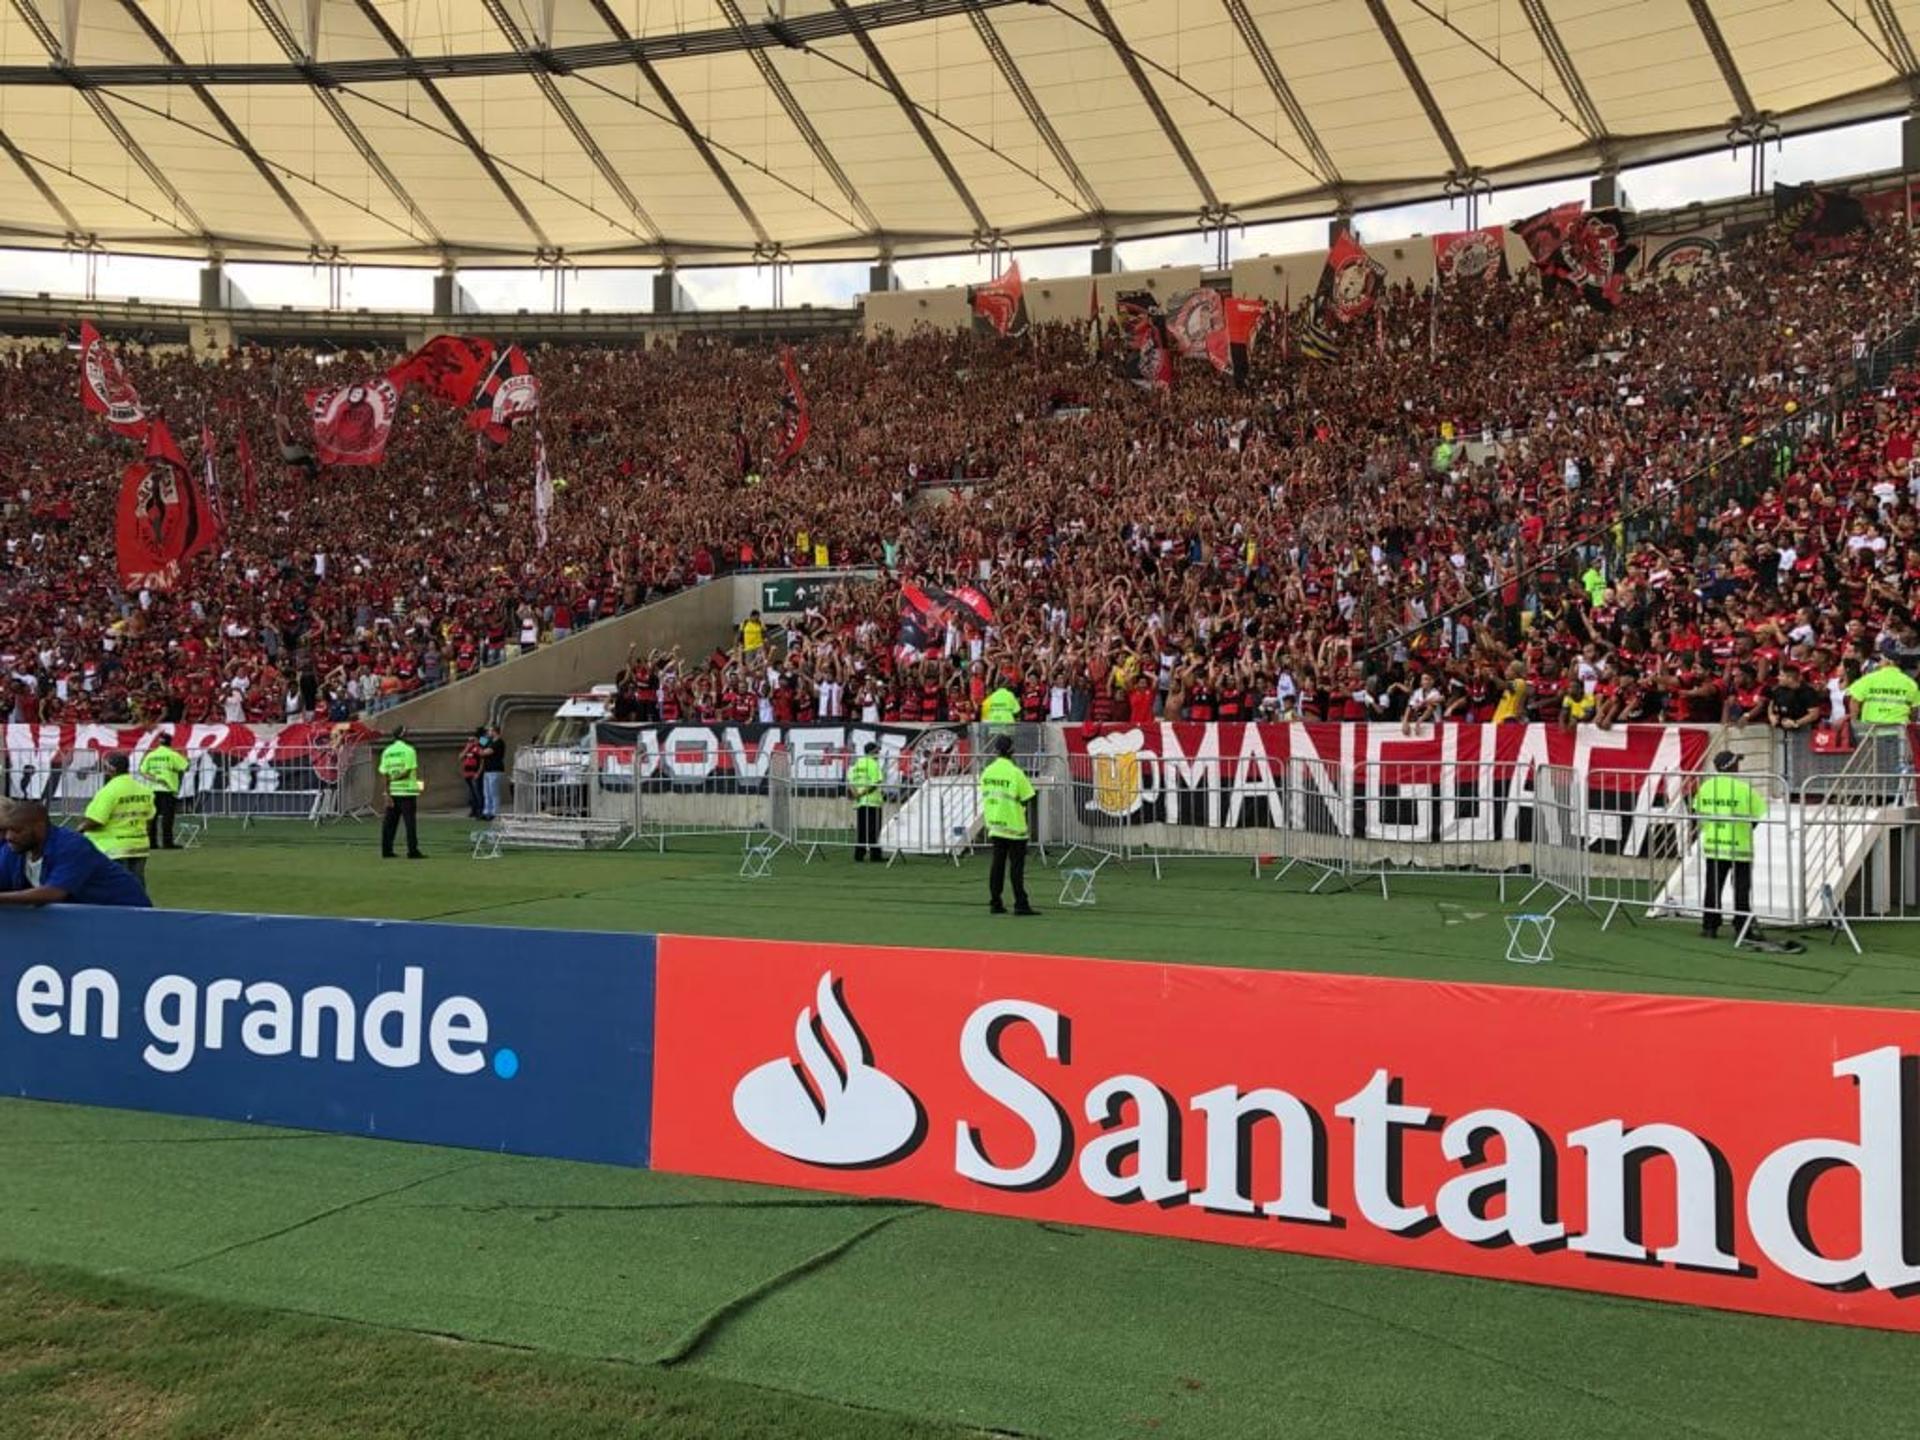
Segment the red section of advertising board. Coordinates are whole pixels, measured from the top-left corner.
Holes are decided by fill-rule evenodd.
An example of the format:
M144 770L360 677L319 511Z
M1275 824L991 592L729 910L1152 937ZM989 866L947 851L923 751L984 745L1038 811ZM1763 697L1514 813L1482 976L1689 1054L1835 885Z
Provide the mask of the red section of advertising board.
M929 1202L948 1207L1844 1323L1920 1330L1920 1013L943 951L662 936L660 943L653 1163L663 1170Z

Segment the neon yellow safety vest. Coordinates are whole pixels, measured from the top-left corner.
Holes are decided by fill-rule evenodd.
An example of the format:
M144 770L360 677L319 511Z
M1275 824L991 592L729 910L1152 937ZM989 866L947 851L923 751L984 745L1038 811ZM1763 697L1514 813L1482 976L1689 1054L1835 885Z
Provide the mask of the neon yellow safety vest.
M104 783L85 809L85 818L99 828L88 832L88 837L106 855L116 860L144 859L150 852L147 826L156 813L153 791L143 782L130 775L118 775Z
M1029 832L1026 803L1037 794L1031 780L1010 758L1003 756L995 759L984 769L978 782L985 824L989 837L1024 840Z
M383 750L378 764L379 773L387 778L389 795L402 798L420 795L424 787L419 779L417 753L411 745L402 740L395 740Z
M992 724L1012 723L1018 719L1020 711L1020 702L1013 692L1003 686L990 693L983 703L982 718L985 723Z
M1694 795L1693 810L1702 817L1700 827L1703 852L1707 859L1727 861L1752 861L1754 853L1753 823L1766 815L1766 803L1755 789L1743 781L1728 775L1714 775L1703 781Z
M1860 704L1860 717L1863 723L1897 725L1908 723L1915 708L1920 705L1920 686L1895 664L1877 668L1862 675L1848 686L1847 695Z
M155 744L142 759L139 769L141 774L150 780L155 790L177 796L189 764L183 755L165 744Z
M864 755L855 760L848 773L848 783L849 791L858 807L867 808L878 807L884 805L884 771L878 758Z

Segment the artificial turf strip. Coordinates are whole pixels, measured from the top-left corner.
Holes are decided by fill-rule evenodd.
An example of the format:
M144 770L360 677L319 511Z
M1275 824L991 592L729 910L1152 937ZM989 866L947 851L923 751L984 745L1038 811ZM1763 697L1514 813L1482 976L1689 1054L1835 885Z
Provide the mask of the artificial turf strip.
M1239 863L1198 861L1169 864L1161 881L1146 866L1104 869L1091 910L1057 910L1051 870L1030 866L1034 896L1047 913L1034 922L985 914L985 864L911 859L893 867L855 866L844 853L827 852L812 865L785 851L766 880L739 879L739 840L676 841L668 852L517 853L489 863L469 860L465 822L426 822L427 863L381 862L373 828L349 823L318 829L290 822L249 832L224 824L201 849L154 857L148 877L158 903L176 908L443 920L456 923L925 945L1517 984L1909 1007L1920 1005L1920 927L1887 923L1862 928L1863 955L1816 932L1803 955L1764 955L1701 939L1691 923L1618 921L1607 932L1585 911L1561 910L1551 965L1509 965L1502 916L1526 891L1524 878L1511 886L1505 907L1492 880L1446 877L1396 878L1388 901L1375 888L1307 895L1299 879L1256 881Z
M957 1440L968 1432L952 1426L863 1411L766 1389L664 1370L466 1344L186 1297L57 1268L0 1264L0 1433L18 1440L145 1440L149 1437L283 1437L288 1440L470 1440L474 1437L555 1440L640 1437L650 1440Z
M233 1141L233 1125L0 1100L0 1257L59 1262L102 1246L127 1280L214 1300L645 1366L669 1357L690 1413L725 1415L739 1383L850 1408L804 1436L917 1437L944 1423L1060 1440L1437 1437L1735 1437L1908 1434L1920 1403L1920 1343L1910 1336L1774 1321L1529 1287L619 1169L352 1139ZM295 1435L361 1432L288 1392L284 1428L186 1432ZM245 1348L196 1343L199 1365L216 1369L253 1363ZM0 1436L35 1433L12 1426L0 1383ZM318 1158L341 1173L335 1187L315 1182ZM467 1434L542 1434L496 1423ZM29 1318L21 1332L43 1344L50 1327ZM209 1217L182 1237L180 1211ZM744 1424L686 1435L756 1434ZM867 1429L843 1428L841 1414L860 1414ZM343 1207L356 1188L386 1191ZM402 1368L386 1387L415 1385Z

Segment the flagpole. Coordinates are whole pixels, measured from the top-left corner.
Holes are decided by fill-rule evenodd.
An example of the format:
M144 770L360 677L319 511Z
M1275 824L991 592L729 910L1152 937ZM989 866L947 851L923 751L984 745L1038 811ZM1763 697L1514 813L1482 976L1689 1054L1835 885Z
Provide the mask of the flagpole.
M1444 277L1437 264L1435 275L1430 291L1429 356L1431 360L1437 356L1437 319L1439 294Z

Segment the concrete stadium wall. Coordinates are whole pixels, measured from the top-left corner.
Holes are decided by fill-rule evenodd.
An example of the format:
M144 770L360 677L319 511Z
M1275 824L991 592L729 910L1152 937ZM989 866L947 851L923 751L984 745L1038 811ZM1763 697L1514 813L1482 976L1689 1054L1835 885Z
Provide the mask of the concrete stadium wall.
M865 298L864 327L868 337L887 334L906 335L923 326L942 331L960 331L972 324L964 286L876 293ZM1026 280L1025 295L1030 319L1036 323L1084 321L1089 314L1088 276ZM1115 295L1121 291L1145 289L1162 299L1202 284L1203 272L1199 266L1167 266L1099 278L1103 313L1112 315Z

